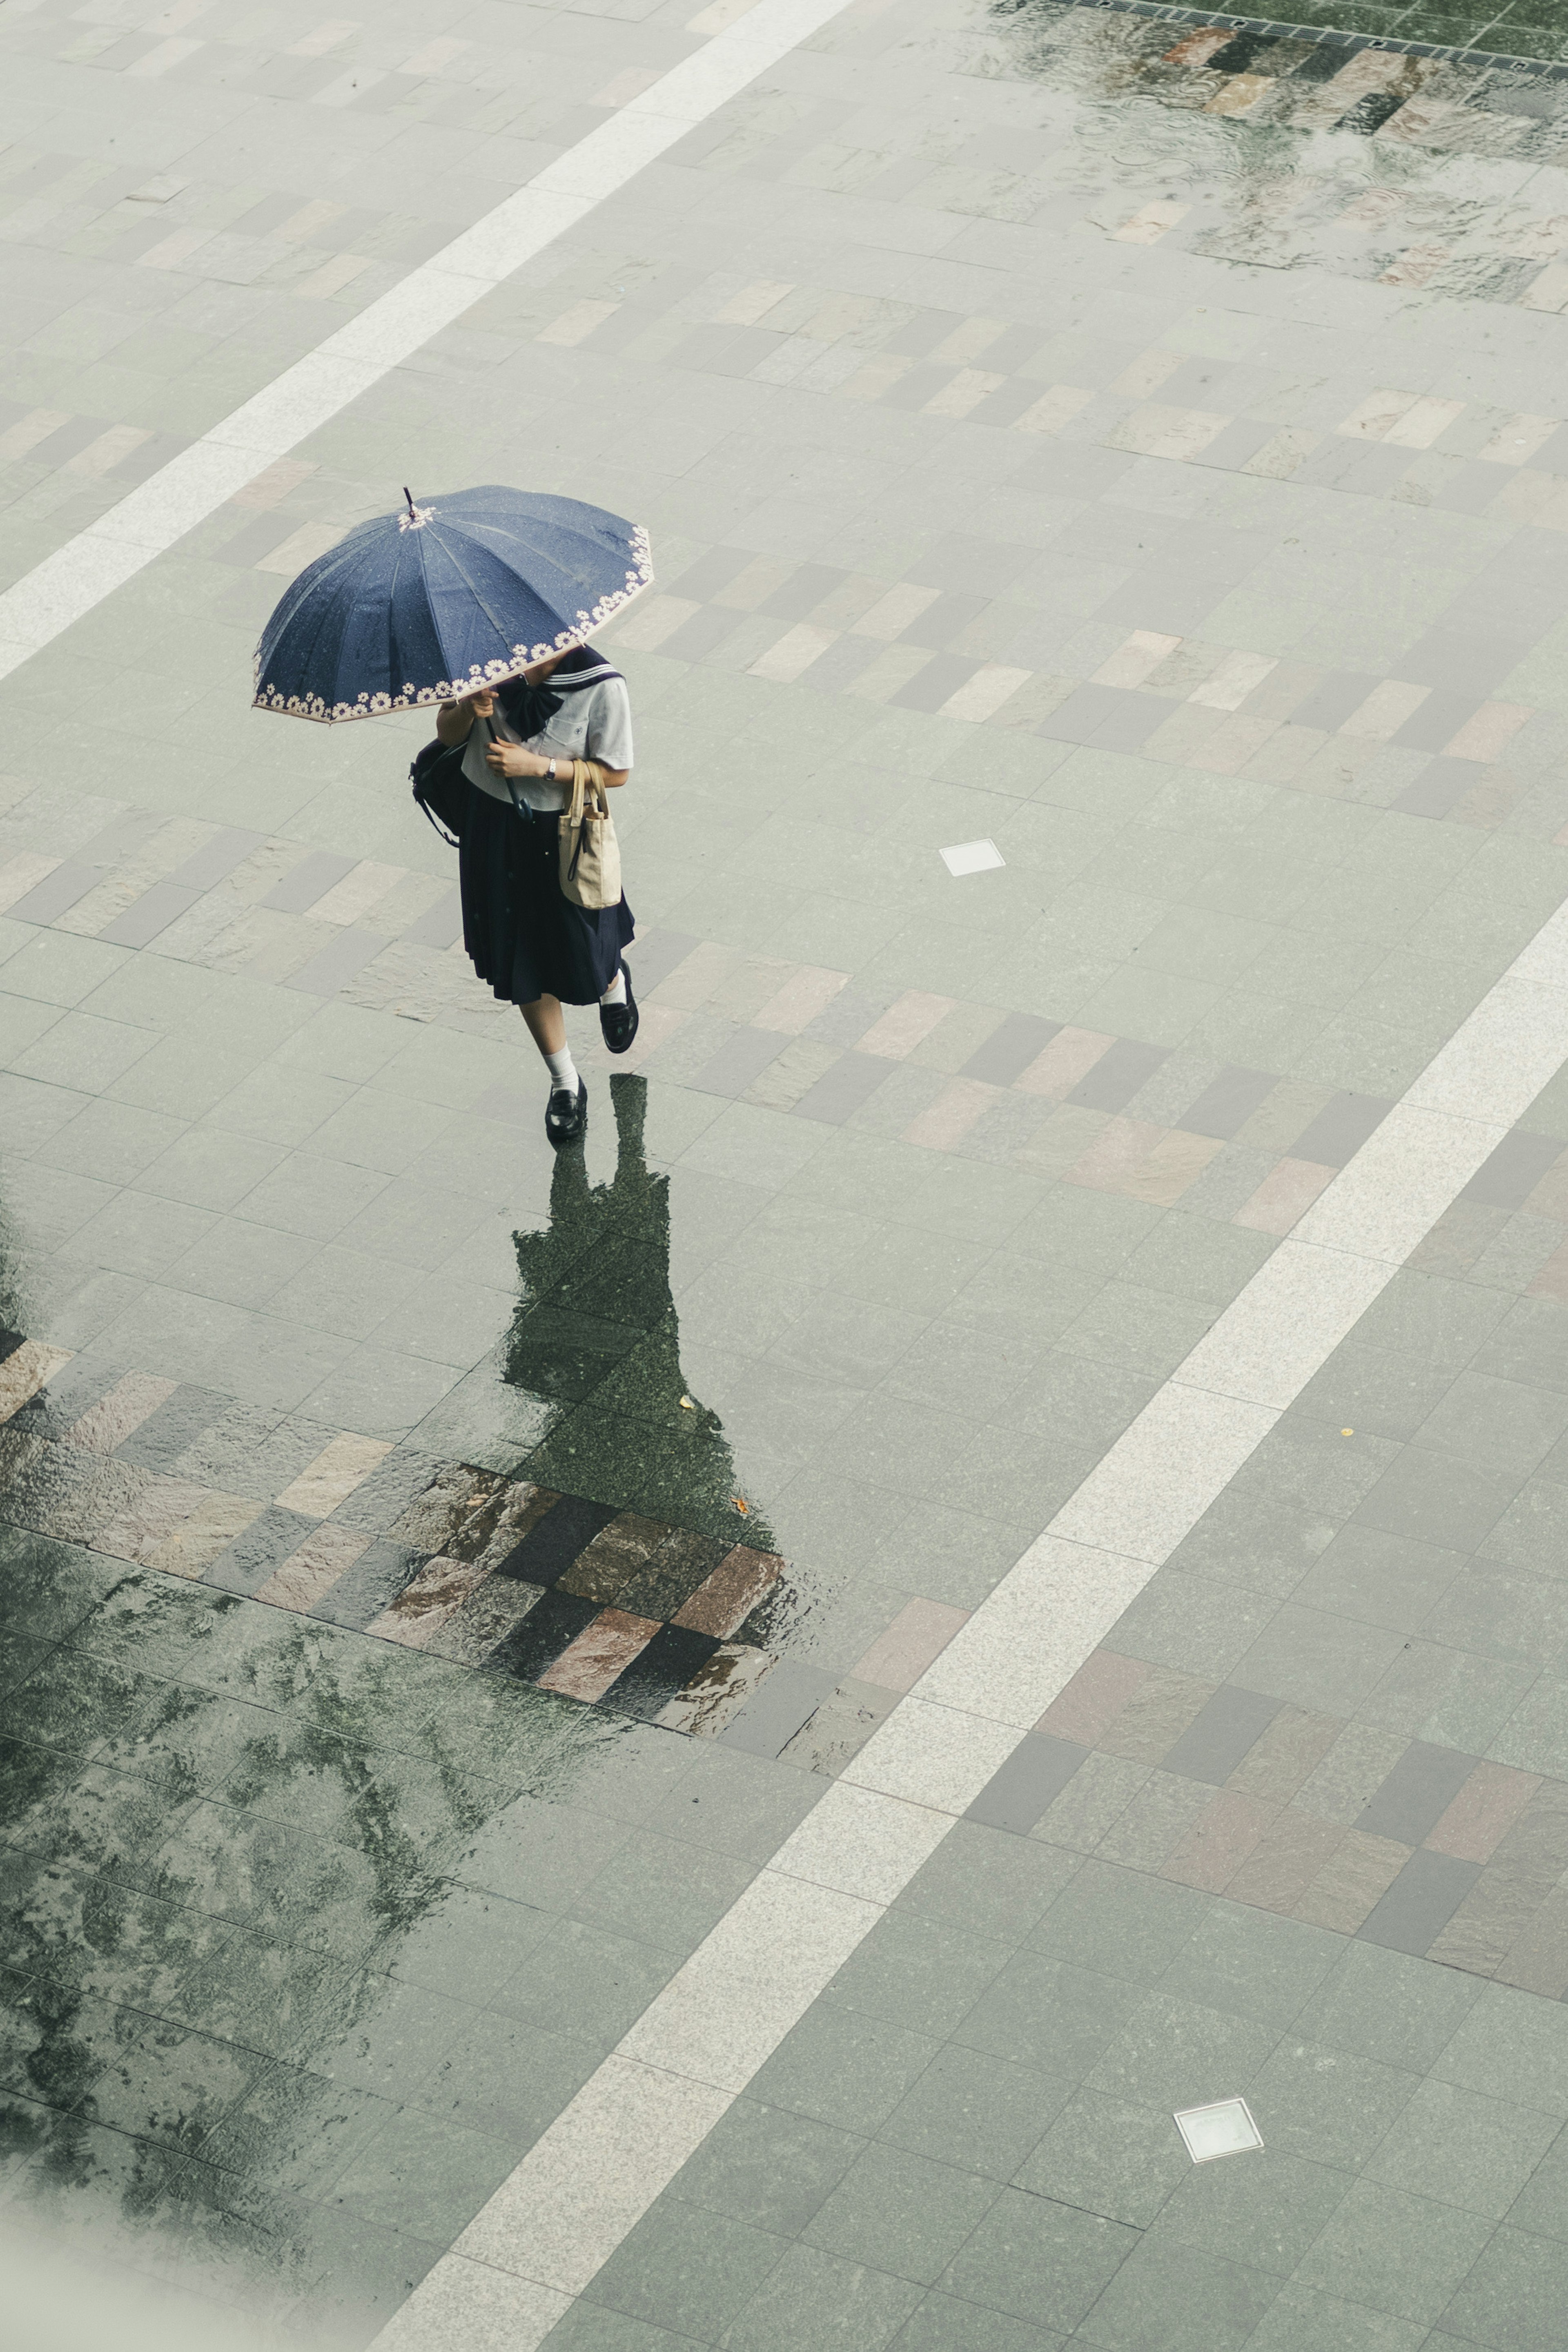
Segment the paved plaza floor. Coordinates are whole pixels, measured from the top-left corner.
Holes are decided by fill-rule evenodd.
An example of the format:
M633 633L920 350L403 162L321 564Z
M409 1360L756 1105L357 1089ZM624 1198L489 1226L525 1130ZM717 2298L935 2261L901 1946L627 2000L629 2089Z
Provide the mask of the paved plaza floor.
M1568 2344L1568 39L1546 5L1329 8L1292 29L1038 0L457 0L324 20L300 0L6 0L0 11L0 1619L1 2241L44 2250L16 2352L102 2341L102 2311L192 2345L389 2352L1551 2352ZM649 528L657 580L603 635L632 692L638 756L619 815L643 1027L623 1062L571 1016L591 1102L585 1147L552 1154L533 1048L465 961L452 856L408 796L418 715L317 728L251 709L253 646L286 582L360 520L487 480L586 497ZM1195 2162L1176 2116L1239 2100L1260 2146Z

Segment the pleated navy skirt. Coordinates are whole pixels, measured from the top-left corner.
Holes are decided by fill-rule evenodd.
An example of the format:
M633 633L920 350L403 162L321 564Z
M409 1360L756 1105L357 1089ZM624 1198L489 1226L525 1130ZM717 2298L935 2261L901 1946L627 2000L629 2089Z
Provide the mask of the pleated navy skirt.
M578 908L563 898L559 883L559 823L556 812L518 812L467 782L460 834L459 872L465 946L478 975L500 1000L525 1005L548 993L574 1005L597 1003L617 974L622 948L634 937L633 919L623 897L615 908L594 910Z

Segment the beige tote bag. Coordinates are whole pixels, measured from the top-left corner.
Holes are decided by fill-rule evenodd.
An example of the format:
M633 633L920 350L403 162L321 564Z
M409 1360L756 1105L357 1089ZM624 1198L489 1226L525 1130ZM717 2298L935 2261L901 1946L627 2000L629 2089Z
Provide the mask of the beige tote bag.
M619 845L609 807L602 769L596 761L573 761L570 802L559 817L559 879L563 896L570 903L591 910L615 907L622 897Z

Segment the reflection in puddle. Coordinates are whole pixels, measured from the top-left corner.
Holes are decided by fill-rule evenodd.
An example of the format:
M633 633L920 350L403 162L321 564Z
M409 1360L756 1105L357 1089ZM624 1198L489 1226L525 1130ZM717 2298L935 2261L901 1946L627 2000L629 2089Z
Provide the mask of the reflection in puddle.
M1089 217L1108 234L1136 244L1165 237L1209 257L1270 268L1309 268L1439 296L1561 310L1568 290L1554 257L1568 246L1560 178L1547 167L1568 160L1568 80L1386 50L1349 51L1256 31L1210 31L1060 0L998 0L989 12L991 44L969 69L990 79L1040 82L1081 102L1060 126L1065 133L1029 173L994 173L963 208L1003 217L1030 218L1051 198L1087 197Z
M609 1080L617 1133L617 1165L611 1183L591 1183L581 1150L562 1150L555 1161L548 1227L516 1238L523 1294L503 1352L504 1379L558 1411L545 1441L518 1468L536 1483L767 1553L775 1548L767 1522L750 1505L719 1418L693 1393L681 1369L679 1326L670 1287L670 1176L647 1165L644 1145L646 1080L620 1073Z

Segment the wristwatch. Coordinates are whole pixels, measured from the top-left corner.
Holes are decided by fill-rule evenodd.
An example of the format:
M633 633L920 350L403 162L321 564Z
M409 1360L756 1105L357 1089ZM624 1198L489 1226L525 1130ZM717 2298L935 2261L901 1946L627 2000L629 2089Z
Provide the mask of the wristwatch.
M553 782L558 780L557 763L553 757L548 761L547 772L549 779Z

